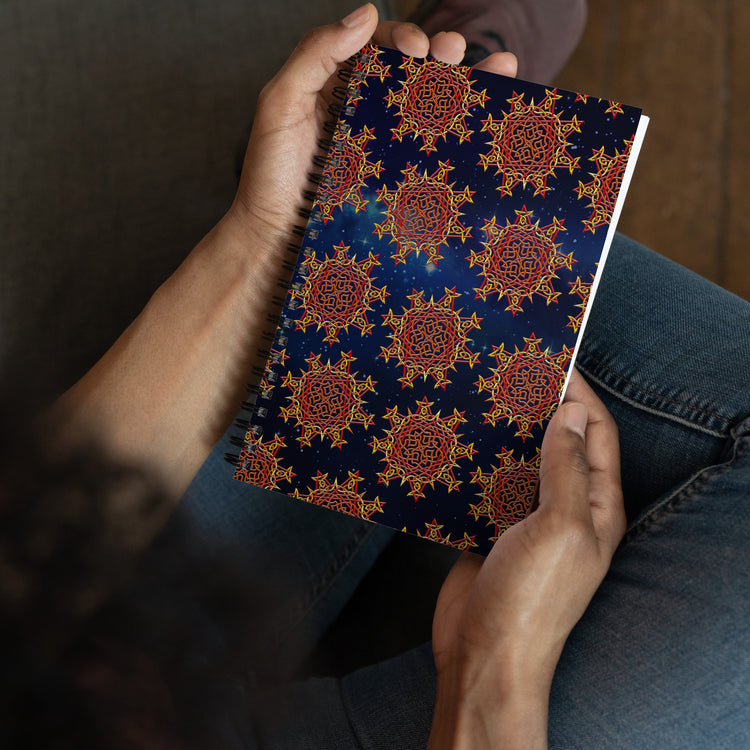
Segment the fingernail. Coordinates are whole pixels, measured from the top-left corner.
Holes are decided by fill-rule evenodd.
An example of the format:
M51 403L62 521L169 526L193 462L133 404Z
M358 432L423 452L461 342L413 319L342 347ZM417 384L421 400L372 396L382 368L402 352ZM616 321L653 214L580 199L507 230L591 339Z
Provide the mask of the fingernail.
M344 18L341 21L343 25L349 28L352 28L359 25L366 20L369 15L369 3L355 10Z
M568 429L578 434L581 438L585 440L585 433L588 420L588 413L585 404L577 402L568 402L562 412L561 416L563 425Z

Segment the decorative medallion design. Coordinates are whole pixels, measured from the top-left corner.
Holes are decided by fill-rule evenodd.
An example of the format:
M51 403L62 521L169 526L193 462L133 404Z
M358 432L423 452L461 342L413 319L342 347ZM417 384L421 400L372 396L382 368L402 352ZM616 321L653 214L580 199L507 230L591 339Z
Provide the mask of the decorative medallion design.
M470 251L470 266L481 266L482 286L475 289L477 297L486 300L489 295L496 294L507 299L508 305L505 309L514 314L523 311L521 304L524 299L532 300L535 295L546 300L547 306L558 299L560 292L554 290L551 281L557 278L555 271L560 268L572 269L573 253L564 256L559 250L562 244L554 242L559 232L564 231L563 222L554 217L552 223L541 228L539 221L533 222L531 212L524 207L520 210L515 210L516 219L512 224L508 219L505 226L497 226L494 216L483 228L488 237L481 252Z
M397 246L397 252L391 256L397 264L406 262L406 257L413 252L418 256L423 251L427 256L427 261L437 264L441 257L438 249L452 237L460 238L463 243L470 235L471 227L462 226L460 207L467 202L471 202L472 193L466 185L462 191L453 191L454 183L448 184L447 177L452 168L446 160L430 175L425 171L420 175L417 165L408 164L402 172L404 179L395 190L389 190L385 185L378 193L378 199L386 204L386 220L380 224L376 223L374 232L380 238L389 233Z
M558 405L564 383L567 365L573 352L565 345L560 353L550 354L549 349L541 350L541 340L532 333L525 341L524 348L513 353L506 352L503 344L493 347L492 356L496 359L497 367L492 369L491 377L481 377L476 384L480 392L485 391L490 394L489 399L492 405L489 411L484 414L485 420L494 426L497 421L506 420L509 425L514 422L519 430L514 434L524 440L530 437L533 426L540 426L551 418Z
M496 174L502 178L496 189L500 191L502 196L511 195L515 186L520 183L524 189L528 183L535 187L534 195L544 196L549 189L547 183L548 177L554 177L556 170L567 169L571 173L578 168L579 157L573 157L567 150L569 143L566 138L573 132L580 132L581 123L575 114L570 120L563 120L560 114L555 113L555 102L562 97L553 90L546 90L546 97L537 105L532 98L529 104L524 103L524 93L516 94L508 100L512 110L497 121L490 115L483 122L482 132L491 134L490 151L480 156L480 163L485 170L494 165Z
M332 440L332 446L341 448L346 442L343 437L344 430L351 430L352 424L366 428L371 425L374 417L365 412L363 394L374 391L374 384L370 376L363 380L356 380L356 373L350 373L351 362L355 359L349 353L343 353L335 365L321 363L321 355L313 355L305 360L309 365L309 370L294 378L289 370L281 385L290 389L289 405L279 410L284 420L294 419L302 431L298 439L302 446L310 446L314 436Z
M431 408L434 402L428 402L426 398L419 401L415 412L408 410L406 415L401 415L397 407L387 410L385 417L391 425L383 438L375 438L370 444L374 453L379 450L383 455L380 460L386 464L386 469L378 473L379 481L388 485L393 480L398 479L402 485L407 482L411 488L407 494L417 500L423 497L425 484L434 487L435 482L445 485L449 492L457 489L461 482L454 477L453 470L459 460L472 457L475 452L473 444L465 445L460 442L456 430L461 423L466 422L461 411L454 410L451 416L442 418L439 411L433 415Z
M367 313L372 310L371 303L376 300L384 302L387 295L386 287L376 287L370 276L371 269L380 264L372 252L363 260L357 261L356 256L350 257L347 252L350 248L342 242L333 248L336 254L321 261L312 256L305 260L309 276L300 290L293 290L293 296L304 309L304 315L297 323L297 329L306 330L308 326L315 324L318 330L325 329L326 333L324 340L329 343L338 342L341 330L347 333L349 326L359 329L363 336L369 333L374 325L368 322Z

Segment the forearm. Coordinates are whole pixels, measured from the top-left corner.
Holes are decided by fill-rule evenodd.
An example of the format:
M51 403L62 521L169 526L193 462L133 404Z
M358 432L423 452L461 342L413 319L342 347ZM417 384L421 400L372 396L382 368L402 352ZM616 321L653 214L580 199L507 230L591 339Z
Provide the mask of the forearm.
M170 496L179 498L231 418L249 373L272 287L278 274L278 240L272 237L252 237L246 226L229 215L198 245L179 268L155 293L145 308L99 362L61 398L53 411L55 429L67 446L94 442L115 460L140 466L155 475Z

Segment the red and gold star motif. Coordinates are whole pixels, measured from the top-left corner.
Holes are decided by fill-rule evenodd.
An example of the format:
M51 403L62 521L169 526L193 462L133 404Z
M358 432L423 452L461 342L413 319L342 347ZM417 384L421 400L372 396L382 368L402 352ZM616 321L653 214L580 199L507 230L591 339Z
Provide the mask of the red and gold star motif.
M441 136L445 141L448 134L457 136L460 143L469 140L472 131L467 128L466 121L472 107L484 105L487 99L486 91L477 91L472 88L473 81L468 80L473 69L466 66L452 66L433 59L421 61L406 57L400 68L406 72L406 77L402 84L402 88L395 92L390 89L386 99L388 107L394 106L398 108L401 120L397 127L392 129L393 137L401 142L405 135L412 134L414 139L422 138L421 149L428 154L436 150L435 142Z
M421 376L425 382L429 374L435 381L435 385L444 388L451 382L446 375L449 370L456 370L455 363L468 363L471 368L477 361L479 355L471 352L467 347L467 332L480 326L475 312L469 317L460 317L461 310L454 310L454 303L459 294L446 288L443 296L437 303L431 295L429 302L424 300L423 291L415 291L407 298L412 301L410 309L403 308L403 315L395 315L391 309L384 318L384 325L388 325L394 330L390 337L393 343L388 347L381 347L381 355L387 361L394 356L404 368L404 375L398 379L403 385L411 387L414 379Z
M362 97L360 90L362 85L367 86L367 78L377 77L382 83L386 77L390 77L390 65L383 65L378 58L384 51L371 44L367 44L361 51L355 63L352 68L349 80L347 100L345 106L356 105Z
M546 90L546 96L539 104L535 104L533 98L528 106L523 100L524 93L516 94L508 101L512 106L511 111L496 121L490 115L483 122L482 132L488 132L493 139L487 143L493 147L488 153L480 156L480 164L486 169L491 166L496 167L495 175L501 175L501 182L497 187L502 196L511 195L514 187L520 182L524 189L528 182L535 187L534 195L544 196L548 190L547 179L559 169L568 169L571 174L578 166L579 157L572 157L567 150L569 133L580 132L580 122L574 114L572 120L563 120L560 115L555 113L555 101L561 97L555 91Z
M366 144L375 137L373 130L365 126L360 134L355 136L338 128L333 136L333 149L327 165L323 170L314 205L320 212L324 224L333 219L332 213L334 208L342 210L345 203L354 207L355 212L363 210L368 202L362 197L361 190L368 178L379 176L383 168L380 161L374 163L367 160L370 153L365 151Z
M589 219L583 221L585 231L590 231L593 235L597 227L610 224L622 182L633 142L632 138L625 141L625 148L621 154L616 149L613 157L604 153L604 146L594 152L589 160L595 163L597 171L589 174L594 179L586 184L580 181L578 186L575 190L579 199L585 197L589 199L589 207L593 210Z
M498 367L492 368L493 376L481 377L476 384L480 391L489 392L492 406L489 412L484 413L485 420L494 426L497 421L507 419L507 423L515 422L519 430L514 434L524 440L529 437L535 424L540 426L551 418L558 405L565 378L565 369L573 352L564 345L561 352L550 354L548 349L540 349L541 340L532 333L530 337L524 338L525 346L511 354L505 352L504 344L493 347L492 355L496 360Z
M451 533L443 537L442 530L445 524L438 524L436 518L430 523L425 522L426 529L424 533L417 531L417 536L429 539L460 550L468 550L479 545L474 540L476 536L469 536L465 531L462 539L451 540Z
M485 301L489 295L496 294L501 298L505 296L509 304L505 309L514 313L522 311L521 303L526 297L530 300L536 295L543 297L548 305L559 297L559 293L552 288L551 280L557 278L555 271L560 268L572 269L573 253L564 255L559 252L562 243L554 243L557 233L565 230L561 221L554 217L551 224L540 228L540 221L532 222L532 212L526 210L525 206L520 210L515 210L516 219L512 225L508 219L504 227L495 224L495 217L485 223L484 229L489 241L483 242L484 250L478 253L472 250L469 258L470 267L477 265L482 267L480 275L484 277L482 287L475 288L476 296Z
M387 205L386 220L380 224L375 224L375 231L380 239L385 234L391 234L390 243L397 242L397 252L391 256L397 263L406 263L405 259L413 250L417 256L423 251L427 256L427 262L437 263L441 257L438 247L452 237L459 237L463 243L470 235L471 227L464 227L458 218L462 215L459 209L465 202L471 202L473 193L467 186L460 192L453 191L454 183L448 184L447 179L448 172L453 169L447 162L440 162L437 170L428 176L427 170L420 176L417 165L408 165L402 172L404 179L393 192L385 186L378 193L378 199Z
M321 363L321 355L313 355L308 359L309 369L296 378L288 371L281 385L290 389L289 404L280 411L285 422L292 417L303 431L298 439L302 446L309 446L314 436L319 435L321 439L331 439L333 447L342 447L345 442L342 433L353 425L360 425L366 428L372 424L374 417L363 410L363 394L374 391L374 383L369 375L366 380L356 380L356 373L350 373L350 365L354 359L350 353L343 353L335 365Z
M292 496L313 504L322 506L351 515L370 520L376 512L383 513L383 504L377 496L372 500L365 500L364 493L357 492L360 479L358 471L348 473L348 479L340 484L336 478L331 485L327 475L318 471L314 477L315 487L309 489L308 494L302 494L295 488Z
M298 298L305 314L297 323L297 330L306 330L309 325L316 324L319 331L322 327L327 331L324 341L331 343L340 341L338 336L341 330L347 332L350 325L360 330L363 336L371 332L373 325L367 321L367 312L373 310L370 303L376 300L384 302L387 295L386 287L375 287L369 274L373 267L380 264L372 252L360 262L347 254L349 247L342 242L334 247L335 255L319 262L313 255L305 261L309 275L301 289L292 291L293 298Z
M392 425L383 438L374 438L370 445L374 452L381 451L384 455L380 460L386 463L386 470L378 472L379 480L387 485L394 479L399 479L401 484L408 483L410 488L409 494L415 501L424 496L423 489L426 484L433 488L435 482L445 485L450 493L462 483L454 477L453 469L461 458L471 458L475 452L473 444L465 445L460 443L456 431L459 424L466 421L462 412L454 410L452 416L441 418L439 410L435 415L431 409L432 403L425 398L417 403L417 411L400 415L397 407L387 410L385 417Z
M496 455L500 462L498 467L492 465L490 473L485 473L480 469L472 473L472 482L480 486L481 503L470 505L470 513L476 521L481 517L486 517L488 525L495 525L495 535L491 538L494 542L509 527L525 518L531 508L536 492L540 459L540 451L537 447L535 457L527 463L523 455L519 462L514 459L512 450L502 448L500 453Z
M606 113L612 115L613 119L619 114L623 114L623 109L621 103L613 101L608 101L609 107L606 109Z
M249 430L245 436L245 446L241 451L234 476L235 479L262 487L271 490L275 490L279 488L278 481L283 480L290 482L294 475L291 468L282 469L276 456L278 450L285 445L283 438L276 435L272 440L264 442L262 438L258 438Z
M586 308L589 300L593 282L595 277L591 273L591 282L587 283L582 282L579 276L575 282L568 282L571 288L569 294L578 296L581 302L575 306L581 310L576 316L569 316L569 322L566 327L571 327L575 333L578 333L582 324Z

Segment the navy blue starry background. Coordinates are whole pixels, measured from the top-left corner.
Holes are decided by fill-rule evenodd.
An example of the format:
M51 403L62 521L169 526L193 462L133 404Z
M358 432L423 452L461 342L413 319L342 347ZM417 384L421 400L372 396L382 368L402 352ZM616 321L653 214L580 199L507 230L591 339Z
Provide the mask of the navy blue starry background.
M400 69L402 54L384 49L379 61L390 65L390 78L368 77L353 115L341 116L356 136L366 124L376 135L366 146L369 162L382 161L384 169L379 177L370 177L360 192L368 205L357 213L348 203L333 210L333 221L311 223L319 235L305 240L320 261L334 254L333 247L343 241L359 262L371 251L381 263L369 271L374 286L388 288L385 302L374 301L366 319L375 324L371 334L363 337L355 326L339 331L339 343L324 343L325 331L312 324L305 330L290 328L286 368L277 367L280 382L286 370L296 377L308 369L307 357L320 353L322 362L337 363L343 350L355 356L350 370L361 380L371 375L376 391L365 394L364 411L375 416L373 426L354 425L344 433L344 447L334 449L329 438L314 437L310 447L299 446L300 428L292 418L285 423L278 411L289 403L289 389L277 385L265 405L270 416L256 419L267 439L274 434L284 435L286 446L276 454L283 467L293 466L293 483L282 482L281 490L291 494L295 487L304 495L314 486L316 472L327 473L329 482L347 480L349 470L360 472L358 491L369 497L379 496L385 510L372 519L398 529L424 533L433 519L443 526L441 533L456 543L467 533L478 545L473 551L489 552L494 528L484 517L474 520L468 505L481 502L481 487L470 480L477 467L487 474L500 464L497 455L503 446L513 450L514 458L532 460L543 437L543 427L535 426L525 442L515 435L519 427L502 419L493 428L482 415L492 407L487 391L478 392L476 384L480 376L490 377L497 362L490 354L494 346L503 343L508 353L524 347L524 339L533 333L552 354L575 347L577 335L567 322L580 313L580 297L568 292L578 276L587 283L596 272L608 227L585 233L583 221L592 216L588 198L579 199L573 188L590 181L596 167L589 157L603 145L608 156L622 151L638 125L640 110L624 106L617 116L605 112L611 103L592 97L576 101L576 95L559 90L555 110L564 122L578 116L581 132L568 135L567 154L579 158L579 169L558 168L548 179L546 196L534 196L534 185L515 184L511 196L501 197L493 167L484 170L478 157L491 149L491 134L479 132L488 113L497 121L512 109L507 100L523 90L525 103L540 103L547 93L544 87L480 71L471 72L472 89L487 92L486 105L474 105L465 121L471 138L461 144L454 133L438 139L432 154L420 149L423 139L407 134L400 143L390 132L401 120L397 106L386 107L385 96L400 89L405 73ZM521 301L522 312L505 311L509 300L492 293L484 303L474 292L482 285L481 266L468 267L470 251L483 251L484 221L495 217L498 227L516 221L515 211L525 206L544 229L556 216L566 227L555 238L561 254L574 253L573 270L559 269L551 287L561 295L551 305L539 294ZM386 469L382 453L369 446L374 437L382 438L390 425L384 414L393 405L405 416L424 396L444 418L458 408L466 420L457 430L461 444L472 443L476 452L471 460L462 457L452 471L461 486L450 494L444 484L426 485L419 500L408 497L409 484L378 482L378 473ZM446 159L451 166L447 181L459 193L468 185L474 196L460 207L462 224L472 230L466 242L454 236L441 246L438 265L428 264L424 253L407 255L406 262L396 265L391 257L397 247L388 233L379 239L373 224L384 222L386 205L377 199L377 189L395 190L403 179L402 171L409 162L432 175ZM411 306L407 294L424 289L424 299L440 299L448 287L459 294L454 307L465 318L476 312L482 328L469 331L469 349L480 354L478 365L457 363L446 389L436 387L433 377L414 379L412 388L402 386L403 367L394 356L387 361L378 354L391 344L392 328L382 323L390 308L398 316ZM286 311L291 319L302 319L305 310Z

